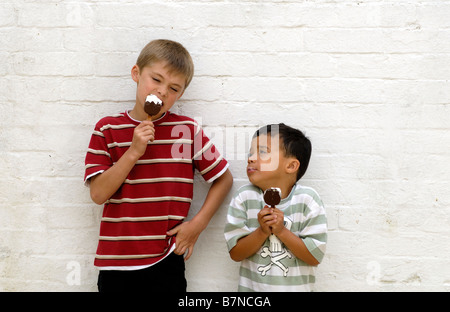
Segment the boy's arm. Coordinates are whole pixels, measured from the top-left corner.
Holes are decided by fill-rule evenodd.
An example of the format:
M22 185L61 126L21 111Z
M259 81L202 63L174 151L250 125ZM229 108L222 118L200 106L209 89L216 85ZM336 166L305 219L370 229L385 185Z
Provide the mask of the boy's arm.
M90 195L93 201L98 204L101 204L108 200L119 188L123 183L131 170L137 161L144 153L146 149L148 141L154 139L154 127L152 121L144 121L136 127L134 131L132 143L130 147L114 165L102 173L91 178L90 185Z
M260 227L248 235L239 239L234 247L229 251L231 259L237 262L241 261L251 256L257 252L269 236L270 235L265 233Z
M319 264L319 263L316 259L309 251L301 238L297 236L285 227L285 228L276 235L286 246L295 256L310 265L315 266Z
M260 227L250 234L238 240L235 246L230 251L230 257L235 261L241 261L256 253L261 247L270 234L275 234L295 256L310 265L314 266L319 264L315 257L308 250L302 239L287 229L284 225L284 215L282 211L276 208L272 208L265 206L258 214L258 220L260 224Z
M176 235L176 248L174 252L179 255L183 255L188 250L185 260L188 260L193 251L193 248L200 234L204 230L215 213L222 203L231 188L233 182L233 178L230 171L227 169L222 175L213 182L207 195L203 205L199 212L189 221L184 222L176 227L167 232L168 236Z
M109 199L120 187L139 158L134 155L128 150L114 165L107 170L102 173L91 178L90 185L90 194L91 198L95 203L100 205Z
M273 234L275 234L286 246L295 256L310 265L315 266L319 264L317 260L309 251L302 239L293 233L284 226L284 215L282 211L276 208L275 207L273 213L276 217L271 225Z
M260 225L257 229L248 235L239 239L234 247L230 251L230 257L235 261L241 261L251 256L257 252L261 247L271 233L271 229L270 225L274 220L274 216L272 213L272 208L265 206L258 214L258 221Z

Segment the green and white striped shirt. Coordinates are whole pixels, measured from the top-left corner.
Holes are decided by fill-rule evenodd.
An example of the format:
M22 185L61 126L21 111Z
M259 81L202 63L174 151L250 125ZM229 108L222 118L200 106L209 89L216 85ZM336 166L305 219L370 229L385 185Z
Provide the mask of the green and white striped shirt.
M239 291L310 291L315 281L315 267L307 264L293 255L275 235L271 235L264 243L258 252L241 262L240 273ZM324 256L327 238L327 226L325 210L317 192L311 188L302 186L297 183L292 189L288 197L284 198L277 207L284 212L284 223L287 228L302 239L311 254L321 263ZM227 223L225 227L225 237L229 251L236 245L238 240L254 231L260 226L257 217L258 212L264 207L263 191L257 187L250 184L240 188L232 200L228 210Z

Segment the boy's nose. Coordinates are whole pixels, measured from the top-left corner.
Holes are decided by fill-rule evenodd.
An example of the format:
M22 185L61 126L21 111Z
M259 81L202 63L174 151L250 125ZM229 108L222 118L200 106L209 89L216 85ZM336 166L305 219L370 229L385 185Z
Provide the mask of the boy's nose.
M160 89L159 87L157 91L158 95L159 96L164 97L167 93L167 92L166 88L162 87L160 87Z

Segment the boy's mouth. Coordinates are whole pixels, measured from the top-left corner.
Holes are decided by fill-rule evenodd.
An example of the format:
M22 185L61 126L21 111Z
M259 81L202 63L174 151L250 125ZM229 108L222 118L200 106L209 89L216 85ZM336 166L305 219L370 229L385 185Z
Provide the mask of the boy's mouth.
M144 106L144 111L150 116L156 116L160 111L163 105L163 104L162 100L157 97L156 95L151 94L147 96Z

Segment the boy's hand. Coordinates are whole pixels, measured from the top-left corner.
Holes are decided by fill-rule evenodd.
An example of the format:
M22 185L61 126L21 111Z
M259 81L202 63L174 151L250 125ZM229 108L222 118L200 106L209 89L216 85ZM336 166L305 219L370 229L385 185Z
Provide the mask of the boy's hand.
M178 255L183 255L187 250L187 253L183 260L187 261L193 253L193 248L198 238L201 233L203 228L196 224L192 221L186 221L167 232L167 236L176 236L176 247L174 253Z
M153 122L147 120L143 120L134 130L133 137L131 147L130 145L130 150L134 151L139 158L144 154L147 147L148 142L154 140L155 130Z
M273 209L272 213L273 217L274 217L272 222L270 224L272 230L272 234L278 235L277 234L279 233L285 228L284 223L284 214L280 209L276 208L271 208Z
M268 235L272 234L271 224L273 223L274 219L273 210L275 209L266 205L258 214L258 221L262 230L264 234Z

